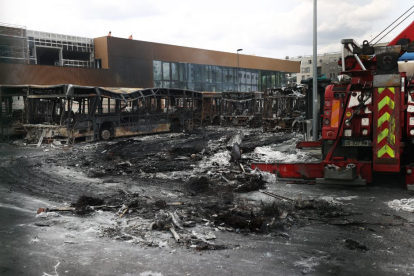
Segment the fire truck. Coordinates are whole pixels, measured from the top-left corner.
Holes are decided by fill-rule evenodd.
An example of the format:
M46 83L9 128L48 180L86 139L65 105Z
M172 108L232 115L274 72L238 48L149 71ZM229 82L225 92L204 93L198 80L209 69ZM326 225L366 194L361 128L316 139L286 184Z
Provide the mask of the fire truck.
M343 68L337 82L331 84L326 87L320 116L322 128L320 141L303 141L298 144L296 148L311 147L320 147L322 151L322 158L321 162L305 163L253 163L251 168L258 168L263 171L275 173L282 178L292 178L315 179L317 183L364 185L371 182L374 172L399 173L402 169L405 173L407 189L414 190L414 77L399 69L398 58L406 52L414 52L414 21L386 46L373 46L365 40L361 46L352 39L342 39L342 57L338 63Z

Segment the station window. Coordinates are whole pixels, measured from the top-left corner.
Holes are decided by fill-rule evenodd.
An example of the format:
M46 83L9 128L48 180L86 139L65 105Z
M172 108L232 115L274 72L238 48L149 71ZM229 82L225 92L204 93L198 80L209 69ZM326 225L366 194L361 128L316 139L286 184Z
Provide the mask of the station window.
M180 63L179 66L179 80L182 82L187 80L187 64L183 63Z
M275 71L264 71L233 67L227 67L199 64L153 61L153 75L154 87L159 87L172 88L177 87L200 91L218 92L225 91L261 91L274 86L279 87L285 85L285 78L284 73ZM310 73L310 68L308 67L301 68L304 73Z
M162 61L153 61L153 76L154 80L162 80L161 62Z
M170 80L170 63L168 62L163 62L162 64L163 76L163 80Z
M178 63L171 63L171 79L174 80L178 80Z

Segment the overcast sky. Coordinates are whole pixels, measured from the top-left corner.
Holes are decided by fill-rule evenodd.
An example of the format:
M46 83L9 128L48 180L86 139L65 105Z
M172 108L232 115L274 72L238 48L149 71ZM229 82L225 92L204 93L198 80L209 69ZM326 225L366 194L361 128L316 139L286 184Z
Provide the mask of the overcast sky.
M288 56L308 55L312 53L312 16L313 0L210 0L206 1L194 0L139 0L135 1L79 0L62 1L54 0L31 1L21 0L0 0L0 22L23 25L28 29L94 38L106 35L111 30L113 36L126 38L132 33L133 39L229 52L234 52L239 48L243 48L243 54L255 55L276 58L284 58ZM370 40L401 15L414 4L413 0L318 0L318 53L333 52L340 51L340 39L345 38L353 38L361 43L365 39ZM389 41L414 20L413 14L382 41Z

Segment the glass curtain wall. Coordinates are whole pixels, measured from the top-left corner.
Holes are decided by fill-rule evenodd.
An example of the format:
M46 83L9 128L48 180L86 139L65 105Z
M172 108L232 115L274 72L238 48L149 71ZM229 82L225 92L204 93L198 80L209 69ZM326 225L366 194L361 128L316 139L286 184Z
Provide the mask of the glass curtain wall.
M188 89L197 91L218 92L240 91L241 92L264 91L268 88L285 86L286 82L285 72L269 71L241 68L228 67L208 65L185 63L157 61L153 61L153 71L154 87L175 88Z

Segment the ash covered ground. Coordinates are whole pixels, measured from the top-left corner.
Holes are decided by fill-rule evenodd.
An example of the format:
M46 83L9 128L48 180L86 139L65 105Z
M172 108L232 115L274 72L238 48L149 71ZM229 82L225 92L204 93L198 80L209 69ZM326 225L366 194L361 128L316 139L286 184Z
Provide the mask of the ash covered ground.
M258 129L246 129L210 127L189 133L174 133L145 136L69 146L47 145L40 149L15 144L1 146L1 196L0 275L230 275L377 275L413 275L414 263L409 254L412 250L413 216L409 209L398 208L397 200L409 198L410 194L401 187L399 179L378 177L371 186L363 187L320 186L304 181L284 181L271 174L250 170L250 162L257 161L314 162L319 157L313 153L297 150L295 145L302 135L281 133L275 134L264 133Z

